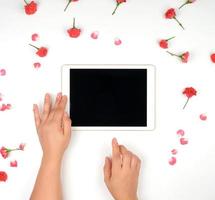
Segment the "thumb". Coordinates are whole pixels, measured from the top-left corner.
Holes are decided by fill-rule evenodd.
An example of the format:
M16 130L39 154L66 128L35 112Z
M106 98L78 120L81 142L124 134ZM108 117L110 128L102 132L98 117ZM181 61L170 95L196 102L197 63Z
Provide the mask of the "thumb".
M64 134L66 137L70 137L71 133L71 119L69 117L67 112L65 112L63 118L63 122L62 120L63 124L63 130Z
M111 161L109 157L106 157L105 160L105 164L103 169L104 171L104 180L106 184L110 179L111 175Z

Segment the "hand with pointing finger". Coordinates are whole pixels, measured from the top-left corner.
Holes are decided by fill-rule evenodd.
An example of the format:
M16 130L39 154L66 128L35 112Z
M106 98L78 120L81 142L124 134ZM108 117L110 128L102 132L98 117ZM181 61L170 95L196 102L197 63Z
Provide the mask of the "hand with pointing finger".
M112 141L112 158L107 157L105 158L104 173L104 179L108 189L114 198L116 200L137 200L137 192L138 180L141 163L140 159L135 155L124 147L123 145L119 145L115 137Z

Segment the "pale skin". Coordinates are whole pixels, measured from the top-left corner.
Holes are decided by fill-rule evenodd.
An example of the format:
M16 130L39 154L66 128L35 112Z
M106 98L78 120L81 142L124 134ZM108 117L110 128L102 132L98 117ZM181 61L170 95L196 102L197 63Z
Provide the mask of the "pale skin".
M71 136L71 126L72 122L65 110L67 102L67 96L63 95L59 92L53 106L52 104L50 95L47 93L45 96L42 112L40 112L37 104L33 104L33 109L36 129L43 152L40 168L38 174L30 200L63 200L61 180L61 168L63 155L69 144ZM140 159L123 145L119 145L115 137L112 141L112 155L105 158L104 171L104 181L109 191L115 200L138 200L137 194L138 180L141 163Z

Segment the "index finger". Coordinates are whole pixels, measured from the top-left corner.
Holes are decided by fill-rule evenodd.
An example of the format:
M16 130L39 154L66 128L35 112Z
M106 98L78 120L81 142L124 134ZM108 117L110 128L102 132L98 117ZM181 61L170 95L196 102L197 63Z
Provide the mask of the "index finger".
M121 167L121 160L120 149L117 141L115 137L112 141L112 164L113 170L116 169L120 169Z

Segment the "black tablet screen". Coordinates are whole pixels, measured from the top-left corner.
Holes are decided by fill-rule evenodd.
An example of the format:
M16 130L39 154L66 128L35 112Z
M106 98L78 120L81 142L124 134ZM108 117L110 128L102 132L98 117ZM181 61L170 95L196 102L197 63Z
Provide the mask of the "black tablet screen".
M70 69L70 115L72 118L72 126L120 126L124 127L135 126L147 126L147 69Z

